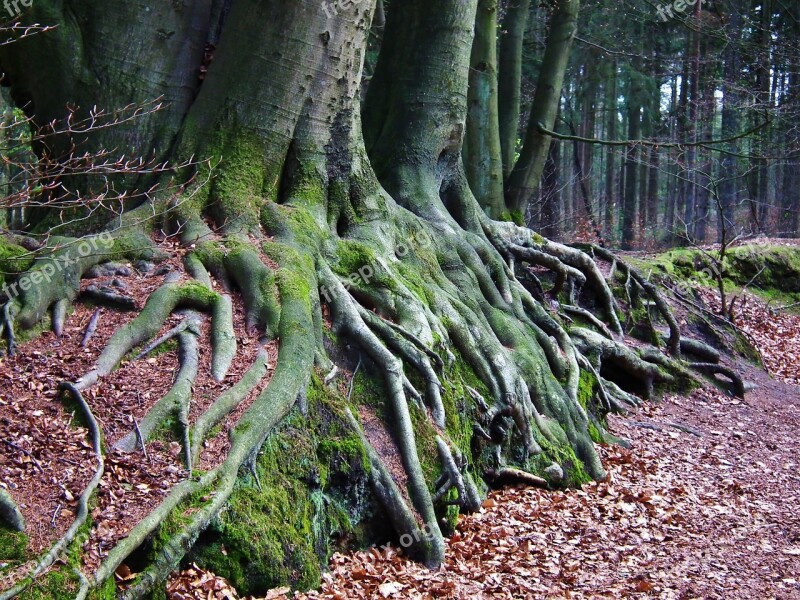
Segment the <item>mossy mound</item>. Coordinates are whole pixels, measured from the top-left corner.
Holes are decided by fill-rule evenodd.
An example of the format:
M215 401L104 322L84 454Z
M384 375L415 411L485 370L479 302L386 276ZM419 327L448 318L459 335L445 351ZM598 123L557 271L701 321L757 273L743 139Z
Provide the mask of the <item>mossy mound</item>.
M747 285L749 290L766 299L796 301L800 295L800 246L750 244L730 248L721 267L717 265L718 252L687 248L677 248L656 256L644 259L634 258L629 260L643 270L651 270L671 276L677 280L710 287L716 287L718 274L721 272L727 291L735 291Z
M226 509L210 526L187 559L228 579L242 595L262 595L269 588L285 585L298 589L309 589L320 585L321 565L326 565L333 551L365 546L377 540L374 525L378 508L373 498L369 482L369 467L365 450L343 416L344 399L326 388L315 378L308 391L305 406L296 407L268 440L259 455L256 465L257 479L251 475L243 476Z

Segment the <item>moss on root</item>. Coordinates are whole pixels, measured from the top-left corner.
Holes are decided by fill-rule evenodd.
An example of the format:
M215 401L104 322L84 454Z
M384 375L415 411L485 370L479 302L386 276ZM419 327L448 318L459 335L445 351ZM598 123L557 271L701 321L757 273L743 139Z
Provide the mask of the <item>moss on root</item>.
M34 257L29 251L22 247L12 243L0 235L0 286L4 285L6 281L26 271L33 265Z
M27 549L28 543L28 539L24 532L13 531L4 526L0 525L0 575L6 569L16 565L25 560L28 556Z
M243 594L262 594L271 587L289 585L297 589L308 589L319 585L322 565L326 564L333 550L365 545L369 540L368 530L362 524L376 509L369 487L369 464L365 450L343 416L344 399L323 386L315 376L307 392L307 411L296 407L267 441L256 461L257 480L250 475L243 475L225 510L203 535L188 559L225 577Z

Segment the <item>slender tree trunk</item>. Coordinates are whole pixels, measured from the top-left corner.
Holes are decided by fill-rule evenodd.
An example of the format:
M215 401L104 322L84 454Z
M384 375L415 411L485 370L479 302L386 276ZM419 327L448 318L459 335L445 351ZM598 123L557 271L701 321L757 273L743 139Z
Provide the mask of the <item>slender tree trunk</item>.
M638 177L640 169L639 147L632 143L626 153L624 195L622 213L622 248L628 250L635 248L637 235L636 228L636 220L638 181ZM639 102L641 91L634 85L629 85L627 96L628 139L633 140L641 139L641 118L642 108Z
M509 0L501 26L499 46L499 125L504 180L508 178L513 168L516 157L517 142L520 129L520 118L523 44L530 8L530 0Z
M479 0L475 28L475 37L472 49L469 82L468 109L463 153L465 169L470 186L478 201L490 217L498 219L505 213L500 137L498 126L498 96L496 40L497 34L497 0Z
M559 174L561 168L560 153L561 143L555 142L551 145L543 176L542 195L542 204L540 230L541 234L553 239L559 239L562 219L562 206L561 185Z
M554 126L560 100L564 77L576 31L580 0L561 0L555 5L548 34L548 40L540 72L523 147L520 157L509 177L506 187L506 204L511 213L523 214L530 199L536 195L540 182L551 139L550 137L540 132L540 125L550 131Z
M770 56L772 9L772 0L760 0L753 5L759 10L760 17L759 21L757 54L755 68L755 82L758 90L756 96L759 113L769 109L771 83L771 75L770 71L771 63ZM752 200L751 216L753 228L758 231L765 232L768 225L769 205L769 161L762 159L757 159L752 163L753 172L750 188ZM770 133L768 128L764 128L758 133L757 154L769 154L770 140ZM763 120L761 114L755 114L753 120L757 122Z
M739 91L741 76L740 51L742 14L735 5L730 12L731 18L726 29L727 45L723 58L724 68L722 86L722 95L721 137L725 139L735 137L739 132L739 114L741 102ZM718 240L722 237L724 231L735 232L736 227L735 212L740 200L738 192L739 184L738 161L734 155L738 149L737 142L732 142L725 147L727 151L721 158L719 178L719 200L720 206Z
M616 202L616 189L615 182L617 175L615 153L612 149L608 149L606 153L605 194L605 208L604 219L605 235L608 239L613 237L614 227L614 210ZM615 140L617 136L617 64L612 61L610 68L611 72L606 84L605 108L606 112L606 139Z
M685 202L683 217L685 226L683 233L689 241L693 241L696 222L696 210L698 198L700 174L698 173L697 146L693 145L699 140L700 93L701 63L701 45L702 37L700 29L701 25L702 3L696 2L693 22L697 30L690 31L689 38L689 94L687 119L688 125L688 139L692 144L686 149L686 172L687 180Z
M640 148L635 144L630 144L627 149L624 168L625 176L624 193L622 211L622 249L633 249L636 243L637 236L636 225L638 187L640 167ZM627 134L629 140L639 140L642 135L642 100L644 92L641 83L642 60L640 55L634 59L632 69L629 74L626 88Z
M698 151L697 185L694 224L694 238L698 244L706 243L710 206L712 169L711 156L707 149L701 147ZM699 86L700 90L699 125L701 139L712 139L713 135L716 116L716 100L714 96L716 89L716 80L712 72L714 66L710 61L706 61L701 65ZM709 55L709 45L706 41L703 55Z

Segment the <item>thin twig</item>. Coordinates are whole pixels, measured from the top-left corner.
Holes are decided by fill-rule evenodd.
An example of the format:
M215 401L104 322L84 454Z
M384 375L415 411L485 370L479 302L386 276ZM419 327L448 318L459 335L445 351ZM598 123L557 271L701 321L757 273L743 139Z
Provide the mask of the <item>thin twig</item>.
M62 503L59 503L56 508L52 516L51 521L51 527L54 528L56 527L56 520L63 506Z
M347 400L349 401L351 397L353 389L354 381L357 373L361 365L362 359L361 354L359 354L359 360L351 378L348 393Z
M43 468L38 460L28 451L14 443L8 440L4 439L0 441L1 441L10 447L17 450L21 452L30 458L35 466L38 468L41 473L45 473L44 472Z
M137 418L133 418L134 422L136 433L142 449L145 460L149 460L146 449L145 441L139 426Z

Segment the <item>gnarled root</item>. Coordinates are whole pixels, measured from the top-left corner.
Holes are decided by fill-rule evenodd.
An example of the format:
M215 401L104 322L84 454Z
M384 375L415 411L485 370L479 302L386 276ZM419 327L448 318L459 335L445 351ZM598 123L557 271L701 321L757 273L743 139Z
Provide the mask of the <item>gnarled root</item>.
M544 489L550 489L549 483L544 479L519 469L509 467L505 467L500 469L487 472L486 477L488 482L494 487L502 487L512 485L522 485Z
M192 456L189 441L189 431L188 414L193 385L199 368L199 345L198 341L202 317L194 311L189 311L185 319L187 326L177 333L180 367L171 390L153 406L134 431L130 432L116 443L114 448L127 453L133 451L138 443L145 445L153 433L166 419L170 414L174 414L181 428L183 438L184 454L187 470L191 472Z
M439 565L444 558L444 542L437 521L431 496L425 481L417 451L414 432L404 390L402 368L402 363L391 354L364 322L352 297L327 266L323 264L319 270L319 280L332 295L331 304L334 320L334 329L346 333L359 344L362 348L382 369L388 394L388 403L392 413L398 447L409 484L409 494L415 509L426 527L426 534L412 546L425 564ZM385 507L390 513L397 508L393 504ZM405 517L396 517L405 522Z
M706 363L694 362L689 364L689 367L696 371L712 377L718 374L722 375L730 380L732 386L731 391L734 395L740 398L744 398L746 390L745 385L740 375L733 370L723 365L714 363Z

